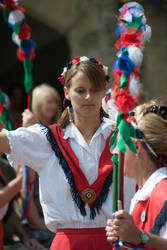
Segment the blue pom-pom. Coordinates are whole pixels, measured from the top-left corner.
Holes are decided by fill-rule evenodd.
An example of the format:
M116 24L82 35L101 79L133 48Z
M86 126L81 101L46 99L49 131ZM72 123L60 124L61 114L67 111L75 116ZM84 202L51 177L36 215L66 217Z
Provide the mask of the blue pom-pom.
M128 75L132 73L133 69L135 68L135 64L134 63L129 57L125 55L126 56L120 56L117 61L117 64L118 68L126 74L128 74Z
M36 42L35 44L34 40L30 39L25 39L27 40L23 40L21 43L21 47L23 52L25 53L29 53L33 50L32 49L36 47Z

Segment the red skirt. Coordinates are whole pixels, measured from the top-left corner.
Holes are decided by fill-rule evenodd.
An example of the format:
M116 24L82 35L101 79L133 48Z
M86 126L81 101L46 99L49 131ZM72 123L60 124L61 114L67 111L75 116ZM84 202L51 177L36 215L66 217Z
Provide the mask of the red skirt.
M83 228L79 229L58 229L55 237L50 248L50 250L101 250L103 249L108 250L112 250L112 248L111 244L107 241L105 229L103 228Z

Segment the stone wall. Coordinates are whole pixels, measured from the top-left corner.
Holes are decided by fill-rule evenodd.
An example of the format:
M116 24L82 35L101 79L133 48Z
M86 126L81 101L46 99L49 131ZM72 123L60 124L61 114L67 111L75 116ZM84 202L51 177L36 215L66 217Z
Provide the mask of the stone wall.
M55 52L56 60L61 62L61 58L67 58L64 54L68 53L67 57L73 58L75 56L86 55L90 57L96 57L110 67L110 72L113 64L116 59L116 50L113 46L117 39L115 35L116 19L115 17L120 6L120 1L110 0L60 0L40 0L36 1L32 0L23 0L19 2L26 8L26 13L33 21L37 20L40 24L45 26L46 29L38 28L38 25L32 27L34 37L38 43L38 50L41 52L36 55L40 57L42 52L42 48L47 47L50 43L54 47L55 36L51 34L56 34L56 39L63 36L66 41L69 50L64 51L63 47L59 49L59 44L55 42L56 49L59 53ZM144 53L144 58L141 77L144 88L148 93L148 98L155 96L162 96L166 88L167 74L166 67L167 69L167 39L166 14L165 10L161 8L160 4L156 4L159 0L141 0L140 2L145 9L146 15L148 19L148 23L152 26L153 33L151 43L146 46ZM48 63L46 68L43 64L43 72L47 70L48 67L54 63L54 57L49 55L46 60ZM59 74L63 66L64 60L62 60L62 65L60 64L57 69ZM51 72L44 77L51 75ZM167 0L161 0L161 2L165 1ZM47 26L49 31L47 33ZM47 50L45 52L47 56Z

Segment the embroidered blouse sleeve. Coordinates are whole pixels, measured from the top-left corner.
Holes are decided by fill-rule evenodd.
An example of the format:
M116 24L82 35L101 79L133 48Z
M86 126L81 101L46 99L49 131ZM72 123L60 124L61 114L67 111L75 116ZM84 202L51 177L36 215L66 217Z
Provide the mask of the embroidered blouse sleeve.
M6 132L7 136L9 140L11 151L11 153L7 155L9 161L11 165L15 166L16 165L27 165L31 167L36 171L38 172L42 167L47 165L48 161L52 156L53 158L53 153L50 145L46 137L45 132L42 127L38 124L26 128L22 128L22 127L12 131L8 131L4 129L3 132Z

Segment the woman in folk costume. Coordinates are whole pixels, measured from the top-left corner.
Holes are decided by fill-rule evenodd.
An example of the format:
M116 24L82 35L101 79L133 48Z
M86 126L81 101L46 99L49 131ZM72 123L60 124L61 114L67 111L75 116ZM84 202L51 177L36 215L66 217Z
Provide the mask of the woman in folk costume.
M13 180L7 185L4 177L0 168L0 250L3 250L3 233L2 220L6 213L8 209L8 205L11 199L20 191L22 183L22 175L18 173L17 177Z
M47 127L40 123L26 128L20 128L11 132L4 130L0 135L0 151L8 153L8 158L13 165L19 164L31 166L39 174L40 192L40 199L44 214L45 222L47 226L51 231L56 233L56 236L52 243L51 250L87 250L93 249L97 250L106 249L111 249L111 245L107 241L105 235L105 227L107 220L112 214L112 197L111 193L112 175L112 168L111 155L109 149L109 140L113 131L109 120L105 117L106 115L101 106L106 90L106 80L108 80L107 69L102 63L93 58L81 57L76 57L73 61L68 63L65 67L60 79L65 85L64 90L67 101L64 103L66 107L58 123ZM133 191L130 180L126 180L127 201L124 202L126 206Z
M119 238L123 241L127 242L148 250L167 250L167 107L154 101L137 106L135 113L129 118L136 131L136 139L134 139L134 144L137 150L137 154L135 154L127 148L127 152L125 156L125 164L124 168L126 177L127 176L135 179L139 188L137 192L134 196L131 202L130 215L122 209L113 215L114 220L108 220L106 230L108 239L111 243ZM115 148L115 153L117 153L117 148Z

